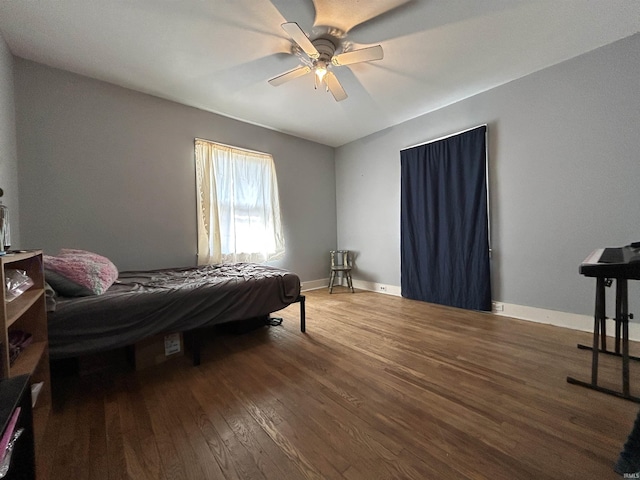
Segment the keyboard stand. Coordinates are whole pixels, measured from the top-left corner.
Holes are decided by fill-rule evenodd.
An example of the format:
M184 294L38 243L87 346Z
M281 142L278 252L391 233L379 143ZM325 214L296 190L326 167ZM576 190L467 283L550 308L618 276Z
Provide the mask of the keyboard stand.
M616 326L615 351L608 351L606 345L606 309L605 290L606 278L597 276L594 322L593 343L591 347L578 344L578 348L592 350L592 364L591 383L567 377L567 382L626 399L640 404L640 397L630 395L629 368L629 359L640 360L640 357L629 356L629 341L628 322L630 316L628 312L628 283L626 278L616 278ZM622 392L603 387L598 385L598 367L599 353L603 353L622 357ZM620 343L622 339L622 352L620 352Z

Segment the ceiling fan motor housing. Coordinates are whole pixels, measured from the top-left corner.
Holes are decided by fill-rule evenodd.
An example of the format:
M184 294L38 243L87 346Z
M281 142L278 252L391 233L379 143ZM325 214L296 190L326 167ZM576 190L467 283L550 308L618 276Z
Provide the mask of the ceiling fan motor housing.
M319 54L318 60L326 62L330 62L335 53L337 47L335 43L331 40L327 38L321 37L323 38L318 38L312 41L312 43L317 50Z

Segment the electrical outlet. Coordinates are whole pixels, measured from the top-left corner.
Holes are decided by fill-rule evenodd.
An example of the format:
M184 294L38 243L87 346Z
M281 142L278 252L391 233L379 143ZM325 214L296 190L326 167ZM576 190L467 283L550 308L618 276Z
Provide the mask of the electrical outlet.
M500 312L504 311L504 306L502 303L496 302L492 302L492 311L495 312Z
M387 290L387 289L386 285L380 285L379 287L379 291L386 292Z

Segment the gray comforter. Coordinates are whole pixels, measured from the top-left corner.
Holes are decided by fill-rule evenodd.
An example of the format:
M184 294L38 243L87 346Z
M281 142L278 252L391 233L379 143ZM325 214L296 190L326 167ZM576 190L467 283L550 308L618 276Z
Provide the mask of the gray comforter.
M264 265L237 263L150 271L122 272L116 282L104 294L97 296L69 298L57 298L55 311L48 314L49 348L51 358L66 358L130 345L142 339L163 332L181 332L232 321L250 318L275 312L296 301L300 293L300 279L295 273Z

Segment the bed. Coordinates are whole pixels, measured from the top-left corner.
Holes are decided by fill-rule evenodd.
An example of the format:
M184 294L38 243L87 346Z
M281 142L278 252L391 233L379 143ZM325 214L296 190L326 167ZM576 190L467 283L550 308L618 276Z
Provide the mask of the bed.
M103 293L96 295L67 297L56 294L54 311L48 312L49 353L52 359L69 358L128 346L159 333L180 332L189 333L224 323L266 315L284 308L293 303L300 302L301 331L305 332L304 296L300 295L300 279L295 273L266 265L242 263L214 265L144 271L120 272L117 278ZM194 363L199 363L199 346L193 345ZM47 264L45 259L45 276Z

